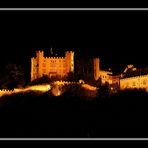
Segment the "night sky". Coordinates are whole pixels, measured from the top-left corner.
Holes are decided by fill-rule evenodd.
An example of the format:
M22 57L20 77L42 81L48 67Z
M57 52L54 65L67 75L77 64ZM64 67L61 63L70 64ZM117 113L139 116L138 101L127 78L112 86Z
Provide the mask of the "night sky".
M0 47L1 51L0 56L0 67L4 67L7 63L17 63L23 65L25 69L26 74L29 78L30 68L30 60L32 56L35 56L35 51L39 49L44 49L47 53L52 46L54 52L59 51L59 50L64 53L66 49L70 50L74 50L77 56L82 57L88 55L92 57L100 57L101 61L101 65L102 69L105 69L111 67L115 73L124 69L127 64L134 64L139 67L148 67L148 57L147 53L148 47L148 12L144 11L143 12L137 11L69 11L23 11L0 11Z

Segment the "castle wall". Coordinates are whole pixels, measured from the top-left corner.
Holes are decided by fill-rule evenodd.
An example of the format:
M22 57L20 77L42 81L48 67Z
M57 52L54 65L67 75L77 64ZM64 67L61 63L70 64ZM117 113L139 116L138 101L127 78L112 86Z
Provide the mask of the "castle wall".
M0 97L4 95L9 95L15 92L13 90L9 90L3 89L1 90L0 91Z
M113 74L111 72L100 70L98 74L98 77L101 78L102 85L103 84L107 83L106 82L110 84L112 84L112 77L108 74Z
M43 73L49 75L58 75L63 76L67 73L66 64L65 58L64 58L58 57L60 58L45 58L45 62L43 64Z
M120 88L121 90L126 89L132 89L136 88L137 89L141 88L142 89L146 89L147 92L148 90L148 75L141 75L143 76L139 76L127 78L120 79Z

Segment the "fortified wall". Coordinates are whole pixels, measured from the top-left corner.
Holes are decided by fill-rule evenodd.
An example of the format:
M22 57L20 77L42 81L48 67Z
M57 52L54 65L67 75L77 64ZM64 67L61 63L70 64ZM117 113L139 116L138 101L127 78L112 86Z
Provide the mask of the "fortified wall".
M148 75L140 75L142 76L138 76L126 78L120 79L120 88L121 90L126 89L136 89L134 88L139 89L146 89L144 90L148 91Z
M0 96L7 94L9 95L10 94L14 93L14 90L11 90L3 89L1 90L0 91Z

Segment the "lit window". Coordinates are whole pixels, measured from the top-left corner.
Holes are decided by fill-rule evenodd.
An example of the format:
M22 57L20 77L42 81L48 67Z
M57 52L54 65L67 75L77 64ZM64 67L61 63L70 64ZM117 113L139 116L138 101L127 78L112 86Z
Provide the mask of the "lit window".
M43 67L47 66L45 65L47 64L43 63Z
M133 86L136 86L135 82L133 82Z
M144 86L147 82L146 78L144 81L143 79L143 81Z
M43 73L46 73L46 71L47 70L43 69Z

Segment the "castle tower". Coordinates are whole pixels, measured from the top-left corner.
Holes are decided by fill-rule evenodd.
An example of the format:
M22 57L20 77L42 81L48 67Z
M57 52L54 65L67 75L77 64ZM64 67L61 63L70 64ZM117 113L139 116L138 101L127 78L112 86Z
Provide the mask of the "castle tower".
M35 79L36 71L35 67L36 63L36 60L33 56L31 59L31 81Z
M36 58L32 57L34 58L31 58L31 81L37 78L42 77L42 66L44 59L44 52L42 51L37 51L36 54Z
M100 59L99 58L95 58L93 59L94 65L94 79L97 80L98 80L99 76L100 66Z
M67 73L72 72L74 72L74 52L72 51L66 51L65 53L65 57L67 68Z
M44 60L44 52L42 51L37 51L36 54L37 66L36 64L37 68L37 75L38 77L42 77L43 73L42 71L42 67Z

